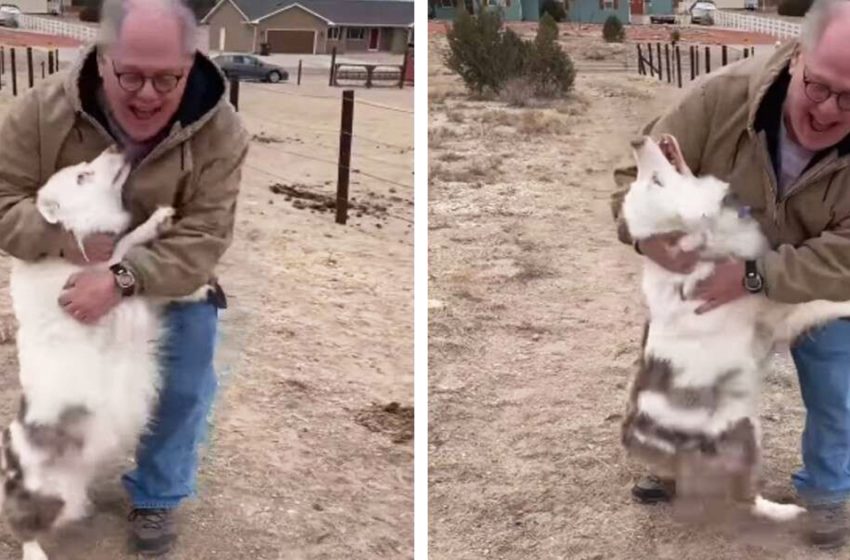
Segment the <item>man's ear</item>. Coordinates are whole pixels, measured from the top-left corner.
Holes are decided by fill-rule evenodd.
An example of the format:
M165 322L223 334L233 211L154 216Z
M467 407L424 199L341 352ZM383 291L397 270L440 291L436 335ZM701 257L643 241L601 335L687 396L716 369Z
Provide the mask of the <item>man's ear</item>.
M50 224L56 224L59 220L59 204L57 201L43 197L38 197L36 204L37 209L44 219Z

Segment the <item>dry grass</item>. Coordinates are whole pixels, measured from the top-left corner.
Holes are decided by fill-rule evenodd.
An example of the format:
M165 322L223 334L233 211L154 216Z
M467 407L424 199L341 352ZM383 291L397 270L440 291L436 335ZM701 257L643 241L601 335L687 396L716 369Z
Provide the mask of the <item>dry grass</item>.
M469 161L464 167L449 166L434 162L430 167L429 174L429 182L435 181L465 183L491 183L498 179L500 172L500 167L503 160L498 157L477 157Z
M437 127L429 128L429 146L431 149L440 148L446 140L456 139L459 137L459 133L452 128L443 126L444 127Z

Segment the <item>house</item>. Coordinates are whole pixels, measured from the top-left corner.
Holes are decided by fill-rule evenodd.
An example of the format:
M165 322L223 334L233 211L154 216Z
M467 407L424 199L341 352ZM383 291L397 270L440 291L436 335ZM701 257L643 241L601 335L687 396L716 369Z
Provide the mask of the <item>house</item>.
M479 13L483 10L490 10L494 9L501 10L503 21L539 21L539 5L538 0L463 0L467 12L472 14ZM432 0L429 6L429 17L440 20L454 20L457 10L457 2L461 0Z
M630 14L632 10L632 5L636 3L642 3L643 0L574 0L569 3L568 14L568 21L586 23L596 23L601 24L612 15L617 16L621 22L625 24L630 22Z
M388 0L220 0L200 22L209 28L209 50L258 53L262 44L267 43L271 53L326 54L336 47L338 53L381 51L402 54L412 40L414 17L414 3L410 1Z
M674 16L677 12L678 0L630 0L631 19L631 23L650 23L649 16Z

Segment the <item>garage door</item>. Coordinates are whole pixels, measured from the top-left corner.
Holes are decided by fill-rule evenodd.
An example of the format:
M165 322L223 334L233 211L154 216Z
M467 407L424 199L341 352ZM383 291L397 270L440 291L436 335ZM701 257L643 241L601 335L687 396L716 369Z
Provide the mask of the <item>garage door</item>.
M314 54L314 45L315 31L305 30L267 30L267 40L270 45L270 49L272 53L313 54Z

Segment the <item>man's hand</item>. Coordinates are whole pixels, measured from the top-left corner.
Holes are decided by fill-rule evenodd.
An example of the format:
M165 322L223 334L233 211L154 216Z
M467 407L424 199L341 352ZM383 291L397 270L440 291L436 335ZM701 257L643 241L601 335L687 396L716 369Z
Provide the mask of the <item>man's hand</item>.
M671 272L682 274L687 274L693 271L699 259L698 251L686 252L679 248L678 242L685 234L677 232L655 235L639 241L638 248L641 253L663 268Z
M84 324L94 324L121 301L122 296L111 271L107 270L87 270L72 275L65 284L64 289L57 302L73 317Z
M89 264L106 262L111 258L114 251L116 240L116 236L112 234L100 233L91 234L83 239L83 246L85 250L85 257L80 249L74 234L66 231L62 250L64 258L75 265L82 266Z
M711 276L698 283L692 298L706 301L695 310L697 314L705 313L748 294L743 282L745 271L745 264L741 261L725 261L717 264Z

